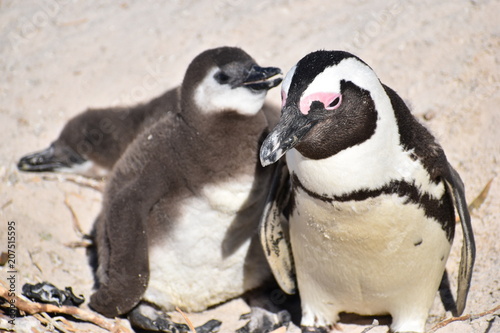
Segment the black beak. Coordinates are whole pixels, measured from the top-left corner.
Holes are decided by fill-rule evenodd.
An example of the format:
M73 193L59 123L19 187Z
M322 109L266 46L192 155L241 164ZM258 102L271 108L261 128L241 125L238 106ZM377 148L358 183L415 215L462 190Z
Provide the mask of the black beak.
M53 144L51 146L44 150L26 155L19 160L17 166L20 171L35 172L53 171L85 162L85 159L79 155L71 151L67 150L58 153L57 150Z
M309 132L316 122L312 121L302 114L298 108L294 106L286 106L283 110L279 123L276 126L266 138L263 143L260 150L260 155L261 165L266 166L272 164L279 160L286 152L294 147Z
M280 69L275 67L265 67L265 68L254 65L250 70L243 82L243 85L250 88L254 90L268 90L275 87L281 83L282 78L277 78L272 80L268 80L275 76L282 73Z

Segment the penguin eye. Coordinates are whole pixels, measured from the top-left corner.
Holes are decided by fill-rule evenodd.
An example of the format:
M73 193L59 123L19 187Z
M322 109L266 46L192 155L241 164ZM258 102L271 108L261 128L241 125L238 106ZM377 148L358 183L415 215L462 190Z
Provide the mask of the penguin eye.
M324 108L327 110L333 110L339 107L341 103L341 95L338 95L331 101L329 105Z
M338 97L336 98L330 103L328 107L336 107L340 102L340 98Z
M214 75L215 80L221 84L227 84L230 78L228 75L223 72L220 71Z
M301 113L307 115L310 110L326 110L330 111L336 109L341 105L342 101L342 96L340 93L332 92L316 92L301 98L300 103L300 109Z

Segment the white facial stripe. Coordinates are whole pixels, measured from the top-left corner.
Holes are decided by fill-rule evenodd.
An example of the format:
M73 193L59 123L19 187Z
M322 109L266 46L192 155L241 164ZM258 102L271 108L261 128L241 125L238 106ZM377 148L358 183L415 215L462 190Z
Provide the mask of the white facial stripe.
M340 83L342 80L349 81L361 88L370 92L380 119L385 117L384 121L387 121L386 113L389 118L395 118L390 101L384 89L376 75L370 67L355 58L348 58L343 60L337 65L326 68L323 72L316 76L313 82L311 82L300 98L303 98L315 94L327 92L335 92L340 93Z
M317 76L304 92L302 96L307 96L314 93L330 91L340 92L340 81L343 80L350 81L359 87L374 93L381 89L381 86L378 78L374 72L366 65L355 58L348 58L343 60L338 64L334 66L328 67L321 73Z
M214 75L218 70L217 68L213 68L198 86L195 90L194 98L195 102L199 109L206 113L223 111L226 110L234 110L239 113L245 115L253 115L260 111L263 105L266 94L265 90L258 92L254 92L245 87L232 88L227 84L220 84L214 79Z
M66 167L58 168L57 171L65 173L70 173L83 175L93 177L102 177L106 176L110 171L95 164L94 162L88 160L81 164L75 164L70 167Z
M295 65L290 69L284 78L281 85L282 95L282 105L283 107L286 101L286 98L288 95L289 88L297 66Z

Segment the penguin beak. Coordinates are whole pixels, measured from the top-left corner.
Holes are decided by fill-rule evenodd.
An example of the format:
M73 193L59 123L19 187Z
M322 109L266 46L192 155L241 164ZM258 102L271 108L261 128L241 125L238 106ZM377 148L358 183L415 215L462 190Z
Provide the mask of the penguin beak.
M243 82L242 85L258 91L263 90L268 90L273 88L280 84L283 78L276 78L272 80L268 80L273 77L282 73L280 69L275 67L262 67L255 65L251 67L251 68Z
M306 134L313 128L317 121L312 121L305 115L301 114L299 109L295 106L286 106L284 108L279 122L276 126L266 138L263 143L260 150L260 158L262 166L266 166L276 162L289 150L295 147Z
M73 152L67 151L60 151L52 144L51 146L44 150L27 155L21 158L18 163L17 166L20 171L35 172L52 171L63 168L70 167L73 165L85 162L85 159Z

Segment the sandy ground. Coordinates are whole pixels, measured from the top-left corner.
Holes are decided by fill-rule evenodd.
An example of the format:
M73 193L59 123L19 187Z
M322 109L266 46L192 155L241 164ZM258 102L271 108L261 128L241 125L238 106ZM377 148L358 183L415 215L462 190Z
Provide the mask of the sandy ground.
M100 208L101 192L60 178L17 172L16 163L23 154L44 148L54 139L68 119L87 108L131 104L147 100L180 83L185 69L193 57L205 49L224 45L241 46L262 65L279 67L286 71L308 52L320 49L345 49L358 55L372 66L382 81L396 90L411 106L414 112L436 135L466 184L468 201L472 201L490 179L494 178L488 197L480 208L472 213L477 245L477 258L466 314L480 314L500 304L500 178L500 119L499 106L500 1L373 1L351 0L326 2L317 0L235 1L114 1L102 2L54 0L30 1L4 1L0 2L0 192L0 251L6 251L8 221L16 221L16 291L26 282L49 281L61 287L70 286L88 298L91 292L92 279L83 248L71 249L64 244L80 239L72 225L72 209L85 232L89 230ZM200 315L191 315L196 326L211 318L224 319L223 332L230 332L244 323L237 318L248 309L240 299ZM492 314L448 325L437 332L500 332L500 310ZM454 290L461 238L458 231L448 266ZM428 329L451 314L446 313L437 297L428 321ZM340 324L344 332L362 332L365 326ZM269 93L269 100L279 105L279 90ZM0 267L0 280L6 281L8 267ZM388 326L378 326L370 332L385 332ZM95 326L79 324L81 328L96 331ZM5 318L0 318L0 327L5 324Z

